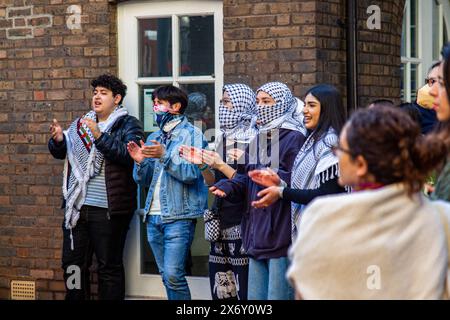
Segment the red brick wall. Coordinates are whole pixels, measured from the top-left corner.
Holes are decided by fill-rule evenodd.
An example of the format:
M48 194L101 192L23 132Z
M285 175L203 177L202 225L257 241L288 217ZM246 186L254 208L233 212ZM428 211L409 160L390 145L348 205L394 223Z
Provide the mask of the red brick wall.
M345 23L346 9L344 0L315 1L311 0L276 1L260 0L224 0L224 40L225 64L224 68L225 82L244 82L255 88L268 81L281 81L287 83L297 96L302 96L309 87L320 83L330 83L336 85L346 97L346 34ZM404 0L384 0L378 1L366 0L358 2L358 28L359 72L358 77L359 105L364 106L370 100L383 97L398 100L400 95L400 50L402 19ZM381 13L381 30L369 30L365 24L369 16L366 12L368 5L380 5Z
M331 1L320 1L316 3L316 9L315 13L316 21L316 34L318 46L318 60L317 58L318 70L316 80L316 84L325 83L329 83L334 85L339 89L343 96L346 96L346 37L345 16L346 12L345 1L337 0Z
M116 70L116 8L105 0L83 0L69 3L81 5L81 30L70 30L66 25L68 1L58 0L0 0L0 218L0 299L9 298L10 281L14 279L37 280L38 299L58 299L63 297L64 288L61 267L61 251L62 237L61 228L63 213L59 208L61 201L62 162L52 159L47 150L48 127L54 117L66 125L77 116L87 112L91 94L90 79L102 73ZM23 9L11 10L15 7L27 7Z
M224 0L224 67L225 83L238 82L246 83L255 88L269 81L280 81L289 84L297 95L303 94L305 86L316 84L317 60L317 42L314 13L315 9L315 1L282 1Z
M359 100L360 106L366 106L371 100L381 98L388 98L400 103L400 68L401 60L400 55L403 11L405 0L390 1L358 0L359 15L358 20L359 33L358 31L359 69L358 88ZM381 30L369 30L366 25L367 16L366 9L371 5L378 5L381 10Z

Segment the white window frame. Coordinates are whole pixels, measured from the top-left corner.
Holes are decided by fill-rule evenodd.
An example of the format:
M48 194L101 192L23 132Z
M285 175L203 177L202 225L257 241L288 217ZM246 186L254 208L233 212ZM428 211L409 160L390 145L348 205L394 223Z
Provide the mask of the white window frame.
M200 83L204 84L211 83L215 84L215 119L216 129L218 125L218 102L222 96L223 78L223 6L222 1L214 0L199 0L195 1L156 1L127 2L118 4L118 71L120 77L128 87L128 91L123 103L132 115L140 118L140 104L139 87L143 85L168 84L176 85ZM180 76L179 71L179 33L173 31L179 29L176 17L181 15L185 16L214 15L214 76ZM160 17L172 17L173 75L169 77L139 77L139 48L138 19ZM127 238L124 261L127 275L126 290L127 296L142 298L143 297L164 298L166 294L160 275L148 274L141 274L141 235L140 228L141 220L138 215L134 215ZM211 299L208 277L187 277L193 299Z
M124 103L133 115L139 116L140 101L139 96L139 86L150 85L171 84L178 87L185 84L215 84L215 90L214 102L216 106L215 111L215 124L218 128L218 102L222 96L224 59L223 54L223 6L222 1L212 0L199 0L195 1L145 1L134 3L123 3L118 5L118 49L119 61L118 65L119 75L128 87L128 92L125 98ZM181 76L179 65L179 23L178 16L196 16L209 14L214 16L214 75L198 76ZM158 18L162 17L172 17L172 76L164 77L139 77L138 19L151 18ZM127 25L127 28L119 27Z
M417 0L417 23L416 27L417 41L416 47L417 53L417 57L411 57L410 15L408 14L411 0L406 0L405 5L404 14L406 14L406 56L401 56L401 62L404 66L404 73L402 74L404 86L404 92L403 101L411 102L412 93L411 88L411 65L416 63L418 79L416 79L419 89L427 74L428 70L435 61L433 55L433 42L436 36L432 34L433 31L431 22L433 18L433 0ZM448 0L438 0L440 5L439 10L439 33L438 37L441 48L443 44L443 22L446 21L447 34L449 34L450 10L450 4Z

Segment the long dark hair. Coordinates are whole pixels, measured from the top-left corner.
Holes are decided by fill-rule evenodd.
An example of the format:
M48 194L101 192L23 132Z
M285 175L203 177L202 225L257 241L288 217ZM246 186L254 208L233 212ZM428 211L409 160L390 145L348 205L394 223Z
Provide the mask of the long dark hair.
M327 84L322 84L313 87L306 92L305 97L310 94L316 98L320 103L320 114L317 128L314 130L312 139L316 141L322 137L328 130L331 126L336 132L339 135L345 123L346 117L346 111L344 107L341 94L334 86Z
M444 141L437 139L431 139L422 135L418 124L406 113L396 108L381 106L376 108L359 110L352 115L346 127L346 135L349 149L353 158L360 154L367 162L369 173L373 175L377 182L385 185L402 182L406 185L407 190L410 195L421 190L423 184L431 171L445 159L447 151Z

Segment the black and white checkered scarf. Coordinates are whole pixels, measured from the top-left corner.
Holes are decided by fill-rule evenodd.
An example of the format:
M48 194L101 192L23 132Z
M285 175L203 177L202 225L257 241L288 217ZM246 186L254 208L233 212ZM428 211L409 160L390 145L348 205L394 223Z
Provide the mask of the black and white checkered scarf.
M249 143L252 138L258 133L256 125L257 115L256 98L255 94L251 88L244 84L230 84L223 87L223 91L228 93L233 107L232 109L227 108L221 103L219 107L219 118L220 128L223 134L228 140L232 140L241 143Z
M83 119L91 119L96 121L97 117L95 111L91 111L82 117L75 120L64 133L67 147L67 154L64 166L63 183L63 194L66 201L65 214L65 228L70 229L75 227L80 215L80 210L85 200L87 189L87 184L89 180L99 174L104 160L103 154L96 149L94 142L95 140L92 133L88 127L80 122ZM103 132L110 132L113 125L120 118L127 115L128 111L122 107L117 107L107 120L101 130Z
M276 104L272 106L259 106L258 109L259 131L262 132L271 130L277 128L281 129L281 128L298 131L299 131L306 136L306 129L303 122L303 114L299 111L298 104L298 100L292 94L289 88L285 84L278 82L271 82L265 84L258 89L257 92L262 91L270 95L275 100Z
M291 180L291 187L295 189L317 189L324 183L339 176L338 158L332 152L331 146L336 145L338 141L338 136L333 128L330 127L326 133L316 141L313 138L313 133L311 133L303 145L296 158L293 165ZM295 238L297 232L296 228L300 214L305 206L297 203L292 202L292 209L291 213L292 225L292 237Z

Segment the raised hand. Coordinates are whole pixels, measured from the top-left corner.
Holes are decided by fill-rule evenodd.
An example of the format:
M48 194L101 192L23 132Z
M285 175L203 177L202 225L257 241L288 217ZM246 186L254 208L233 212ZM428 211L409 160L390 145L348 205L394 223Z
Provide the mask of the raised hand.
M281 182L280 178L277 173L275 173L272 169L268 168L265 169L248 171L248 174L252 181L260 185L265 187L278 186Z
M236 161L241 158L241 157L244 153L244 151L240 149L236 148L234 148L227 151L227 159L230 159L232 161Z
M220 167L224 165L225 163L222 159L220 155L216 152L203 149L202 151L203 161L205 163L209 166L214 169L219 169L220 171Z
M88 118L83 118L81 121L82 124L84 124L89 128L93 135L95 139L98 139L101 135L102 134L99 128L97 123L93 120Z
M144 145L141 143L142 154L143 154L145 158L162 158L165 152L165 146L161 144L155 140L149 140L154 144L152 145Z
M135 143L134 141L130 141L129 143L128 141L127 148L128 152L133 160L138 163L141 163L144 159L145 158L143 154L142 153L142 148ZM145 144L144 143L141 139L140 144L141 142L141 146Z
M219 198L223 198L227 196L225 192L221 190L214 186L213 186L209 188L210 192L216 196L221 197Z
M256 208L262 208L267 207L271 205L276 202L280 198L279 191L279 187L273 186L265 189L261 191L256 196L261 197L261 199L252 202L251 205Z
M203 161L202 150L198 148L190 146L184 145L183 145L179 147L179 153L180 157L193 164L195 164L200 165L204 163Z
M53 121L50 127L51 138L57 142L62 142L64 138L62 128L56 119L53 119Z

